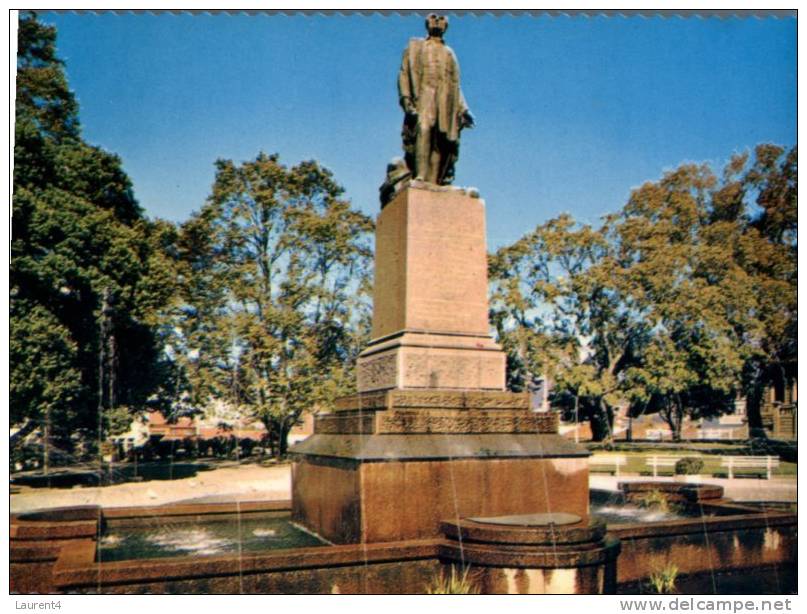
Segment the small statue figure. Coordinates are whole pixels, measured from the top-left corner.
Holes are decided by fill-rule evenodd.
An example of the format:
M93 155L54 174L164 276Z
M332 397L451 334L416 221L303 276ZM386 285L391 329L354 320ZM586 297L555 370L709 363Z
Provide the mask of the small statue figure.
M474 126L474 119L466 104L460 88L460 74L458 62L453 51L443 42L443 36L448 26L448 17L429 14L425 23L428 34L426 39L412 38L404 52L398 79L399 101L405 115L402 134L406 165L415 179L439 185L448 185L453 181L455 163L458 157L460 133L463 128Z
M403 186L406 180L411 178L411 172L407 167L405 162L402 158L396 157L387 165L387 172L386 179L379 189L379 195L382 209L390 202Z

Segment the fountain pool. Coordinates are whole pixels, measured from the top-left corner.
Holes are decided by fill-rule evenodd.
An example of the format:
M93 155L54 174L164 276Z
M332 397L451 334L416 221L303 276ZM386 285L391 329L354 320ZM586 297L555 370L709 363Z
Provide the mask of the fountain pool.
M288 514L252 514L244 518L232 518L201 522L172 522L168 520L143 526L119 525L113 522L108 522L98 543L97 560L106 562L148 558L159 558L181 556L206 556L244 553L280 549L321 546L327 543L292 523Z
M536 559L534 544L542 541L541 527L501 525L502 518L477 517L441 522L441 535L436 538L330 545L291 523L291 501L191 503L129 508L71 507L12 515L10 553L11 591L21 593L151 593L174 594L209 593L423 593L436 576L459 560L487 569L484 592L601 592L597 583L572 576L582 557L592 554L578 543L589 532L598 552L618 554L615 577L609 579L610 586L623 593L646 592L648 575L668 562L677 565L683 589L706 593L732 591L751 578L767 577L770 590L788 592L792 584L787 574L796 564L797 516L793 511L751 507L724 500L719 489L645 485L624 488L622 493L591 491L591 512L596 515L615 514L605 525L603 517L568 526L568 536L549 553L569 557L568 565ZM637 491L667 489L684 514L660 518L630 501ZM506 569L501 579L489 570ZM554 527L549 536L555 544L558 536Z

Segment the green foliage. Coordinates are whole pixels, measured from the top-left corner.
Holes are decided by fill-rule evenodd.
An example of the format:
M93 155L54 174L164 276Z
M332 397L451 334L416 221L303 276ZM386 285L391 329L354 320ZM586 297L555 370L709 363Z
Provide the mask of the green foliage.
M672 563L668 563L663 566L653 571L649 578L650 585L657 594L670 594L675 592L676 588L676 582L678 574L678 567Z
M555 381L556 404L578 407L581 417L608 415L619 400L618 379L635 336L641 333L641 323L629 312L620 308L620 287L611 283L618 278L605 265L613 256L606 235L588 226L579 226L566 214L539 227L512 246L501 249L490 258L489 272L493 287L491 316L501 342L510 357L509 364L520 364L526 374L541 374ZM609 415L602 431L607 434L610 420Z
M81 140L76 101L68 88L62 63L55 55L55 29L40 23L30 12L20 17L19 30L11 252L11 360L13 367L10 401L12 425L51 424L51 444L68 449L80 439L95 441L99 421L98 414L116 406L143 407L161 377L160 351L155 329L159 310L171 292L172 281L157 241L166 223L145 220L119 158Z
M105 432L112 436L120 435L127 432L131 426L133 419L132 410L126 406L120 405L107 409L104 413L104 428Z
M670 502L666 494L659 490L655 489L636 496L634 500L639 507L656 510L663 512L667 512L671 510Z
M595 439L608 440L615 407L627 403L633 416L657 411L667 422L675 438L679 440L684 417L701 418L732 411L738 393L747 394L753 419L763 388L796 361L796 151L761 144L750 163L748 156L733 156L719 178L707 165L685 165L637 188L619 214L608 216L599 228L577 224L567 214L551 220L490 257L489 273L493 288L491 319L508 354L509 382L516 386L536 373L555 381L553 404L590 420Z
M779 456L783 461L791 463L797 463L798 451L798 445L796 441L780 441L763 438L757 438L750 440L749 445L743 453L743 454L755 456Z
M10 327L13 333L10 338L9 350L10 384L10 424L20 425L35 412L39 419L49 419L54 428L52 432L57 439L67 439L76 422L76 401L83 393L79 371L76 367L78 350L69 330L44 307L27 301L14 299L11 303Z
M675 465L675 475L698 475L703 471L704 463L702 459L695 457L685 457L677 461Z
M479 590L470 571L470 567L464 567L460 572L453 564L448 575L442 569L432 580L426 589L426 594L479 594Z
M172 357L192 403L202 407L212 397L224 399L246 415L261 419L276 442L278 454L284 454L287 433L305 410L328 406L334 398L352 390L354 359L365 340L369 316L367 296L371 254L368 241L373 222L351 207L329 171L310 161L289 168L281 164L277 155L259 154L255 160L238 165L228 160L219 160L212 193L202 210L183 225L177 242L181 290L170 322Z

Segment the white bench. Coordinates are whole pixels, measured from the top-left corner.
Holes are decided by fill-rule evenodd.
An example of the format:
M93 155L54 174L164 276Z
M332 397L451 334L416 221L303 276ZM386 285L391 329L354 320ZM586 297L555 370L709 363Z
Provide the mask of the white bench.
M589 458L589 466L610 466L616 477L619 477L620 467L624 466L627 462L627 458L622 455L613 455L610 454L606 455L594 455Z
M780 461L779 457L775 456L727 456L722 459L721 466L727 468L729 479L733 479L735 470L757 470L756 473L764 473L767 479L771 479L772 475L772 470L779 467Z
M680 456L654 455L648 457L646 461L647 466L652 467L653 473L653 477L658 477L658 468L669 468L674 474L674 469L677 462L684 457Z

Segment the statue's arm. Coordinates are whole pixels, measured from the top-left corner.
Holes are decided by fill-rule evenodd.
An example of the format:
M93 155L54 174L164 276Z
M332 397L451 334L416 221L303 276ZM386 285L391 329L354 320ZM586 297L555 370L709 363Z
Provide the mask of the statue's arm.
M404 50L398 77L398 84L399 104L406 114L412 115L416 113L416 97L412 85L410 69L410 48L409 46Z
M457 115L459 119L461 128L472 128L475 124L475 120L466 102L460 86L460 71L458 62L452 50L451 55L451 78L456 84L458 95Z
M467 105L461 90L459 92L459 114L461 126L464 128L472 128L475 124L475 119Z

